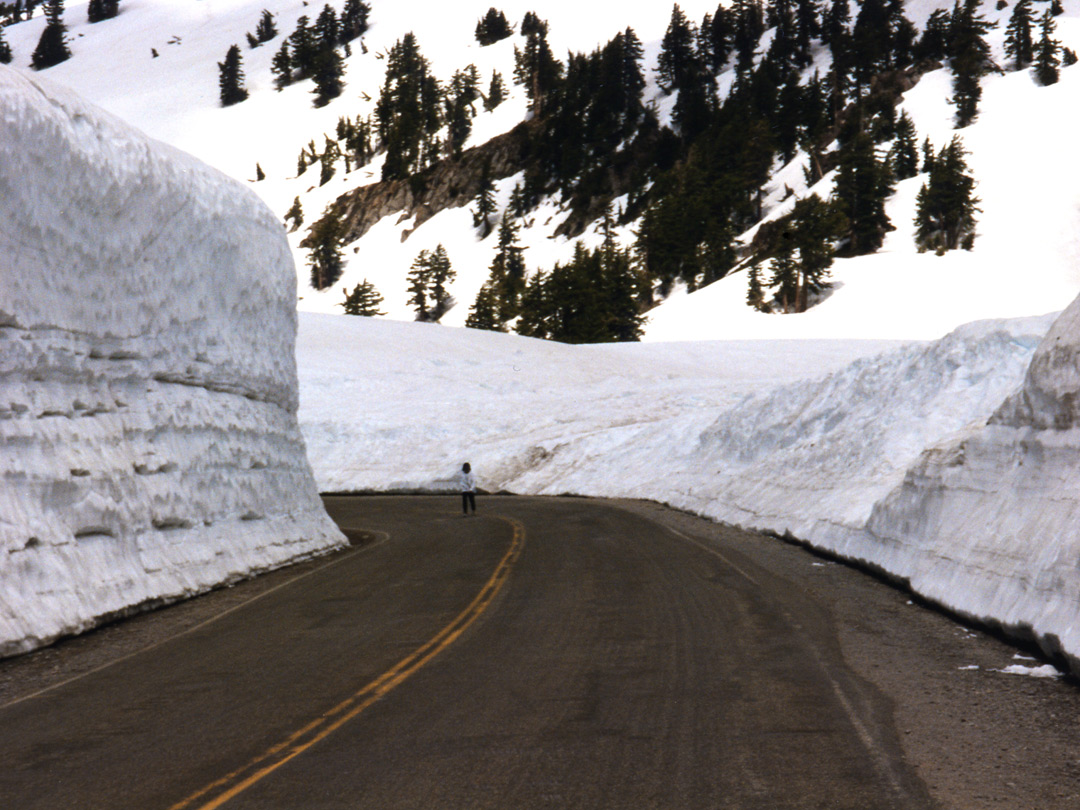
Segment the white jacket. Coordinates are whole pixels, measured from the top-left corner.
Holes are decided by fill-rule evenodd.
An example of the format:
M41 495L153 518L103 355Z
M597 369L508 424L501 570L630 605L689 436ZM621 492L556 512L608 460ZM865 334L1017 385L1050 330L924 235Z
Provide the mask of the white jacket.
M467 473L461 472L460 475L461 492L471 492L475 491L475 478L472 472Z

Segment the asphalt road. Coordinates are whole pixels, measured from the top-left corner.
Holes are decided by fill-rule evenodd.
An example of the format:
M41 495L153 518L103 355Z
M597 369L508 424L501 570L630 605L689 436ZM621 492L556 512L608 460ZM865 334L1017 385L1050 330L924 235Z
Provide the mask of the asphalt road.
M899 724L896 699L852 660L832 604L774 560L778 541L725 540L638 509L579 499L481 498L479 516L462 519L455 498L327 498L333 518L364 543L338 555L270 576L277 580L172 629L156 629L129 649L103 640L92 666L43 669L39 684L20 684L0 695L0 808L171 810L341 808L731 808L740 810L922 808L995 805L948 805ZM884 603L897 603L897 592L873 582ZM7 665L32 671L34 655ZM824 563L803 561L803 577ZM755 547L773 549L756 560Z

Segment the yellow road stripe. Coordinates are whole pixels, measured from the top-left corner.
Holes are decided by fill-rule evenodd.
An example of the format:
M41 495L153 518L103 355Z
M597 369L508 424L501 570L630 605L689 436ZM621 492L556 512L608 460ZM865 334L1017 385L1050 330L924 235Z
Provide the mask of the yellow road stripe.
M215 810L311 747L360 714L428 663L458 639L488 607L500 591L523 548L526 533L520 523L508 518L501 518L513 527L513 538L510 546L491 576L469 605L436 635L394 666L351 696L242 767L217 780L172 806L168 810L184 810L219 790L226 788L213 798L197 806L196 810Z

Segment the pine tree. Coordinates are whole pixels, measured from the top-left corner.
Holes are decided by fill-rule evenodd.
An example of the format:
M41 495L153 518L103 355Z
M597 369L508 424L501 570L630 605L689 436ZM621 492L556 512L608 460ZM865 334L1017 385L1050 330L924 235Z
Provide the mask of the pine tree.
M501 75L498 71L493 71L492 76L487 95L484 98L484 109L489 112L495 109L501 104L505 97L505 87L503 79Z
M341 305L344 309L344 314L369 317L380 316L387 314L379 309L379 305L383 302L383 297L378 292L372 283L365 278L360 284L356 285L351 293L344 287L345 299Z
M9 45L4 38L4 28L0 26L0 63L5 64L10 64L13 59L13 54Z
M824 202L815 195L811 195L796 202L791 215L791 241L798 254L798 275L795 305L795 312L806 312L810 296L818 294L830 286L827 280L836 251L834 244L848 227L848 220L834 202Z
M1028 66L1034 59L1034 43L1032 35L1032 26L1033 22L1031 0L1017 0L1006 29L1005 52L1013 61L1014 69L1021 70Z
M436 140L436 135L444 124L442 92L437 81L430 73L428 61L422 56L414 35L410 32L395 44L388 53L385 80L375 107L375 120L378 139L387 153L383 166L382 180L404 179L424 169L442 156L442 144Z
M343 77L344 71L344 60L334 47L322 49L315 58L312 73L312 77L314 84L313 94L315 94L314 107L323 107L333 99L341 95L344 87Z
M919 160L916 133L914 123L905 110L901 115L896 125L894 142L889 155L891 169L895 179L902 180L916 176L919 172Z
M311 286L317 290L327 289L340 278L344 270L344 262L342 254L342 248L344 240L344 227L340 220L330 211L326 211L320 219L311 226L306 242L309 244L308 266L311 272Z
M469 328L503 332L505 328L499 316L497 299L490 283L484 283L480 289L465 321L465 326Z
M265 174L261 167L261 166L258 162L256 165L256 182L259 182L265 179Z
M789 241L784 241L779 250L772 258L770 262L771 275L769 281L769 286L777 289L776 295L781 309L785 314L792 312L795 308L798 292L798 265L794 247Z
M229 106L243 101L249 96L244 84L244 76L240 48L234 44L229 48L224 62L218 63L219 71L219 77L220 99L222 106Z
M673 8L670 22L662 41L657 70L657 82L666 93L681 91L698 80L697 59L694 47L696 32L676 3Z
M887 163L879 160L875 152L873 140L865 131L859 131L840 151L834 193L838 208L847 218L849 223L848 241L845 251L848 255L862 255L876 251L882 245L885 233L893 229L885 210L885 200L892 191L892 178Z
M318 15L312 29L316 50L321 53L335 48L339 40L339 26L336 11L327 3Z
M363 35L368 29L368 18L372 8L362 0L346 0L343 10L339 19L339 35L341 44L346 44Z
M530 31L523 51L519 51L515 46L515 62L514 77L515 83L524 86L533 113L540 116L545 110L545 104L549 95L553 93L559 84L563 73L563 64L553 57L547 39L547 27L545 22L539 30Z
M1057 82L1060 76L1059 71L1060 59L1058 55L1061 44L1051 36L1057 27L1049 8L1040 21L1040 38L1036 47L1035 64L1035 77L1042 86L1048 86Z
M510 217L503 217L499 227L497 252L490 269L490 279L498 306L498 314L503 323L517 316L520 309L521 296L525 288L527 274L523 256L524 249L518 242L518 227Z
M756 264L750 266L748 274L748 288L746 300L747 305L761 312L770 312L770 308L765 300L765 295L760 276L758 265Z
M295 231L303 224L304 218L301 203L298 195L285 215L283 219L287 222L292 221L292 226L289 231Z
M473 211L473 225L481 230L481 239L486 239L493 229L493 219L497 209L495 197L496 190L491 174L490 161L485 161L482 168L479 190L476 201L476 207Z
M72 55L66 43L66 27L63 21L64 4L63 0L46 0L43 4L47 22L31 59L31 66L36 70L46 69L67 60Z
M410 297L408 303L416 309L418 321L438 322L455 304L453 297L449 294L448 286L456 276L444 247L440 243L433 251L422 250L415 260L408 276Z
M487 46L506 38L512 35L513 31L503 12L492 7L477 23L475 31L476 41L482 46Z
M702 24L702 33L707 35L709 39L709 45L708 54L711 60L708 66L716 73L725 66L732 51L734 28L732 21L732 15L721 3L709 20L708 25Z
M916 244L920 251L933 250L940 253L960 247L969 248L974 239L975 214L979 200L973 194L975 184L964 158L966 153L959 138L955 136L935 159L927 182L923 184L917 197L916 230Z
M256 27L255 35L258 42L263 43L270 41L276 36L278 32L276 27L274 15L265 8L261 14L260 20Z
M284 40L272 60L271 67L271 72L275 77L274 82L278 91L292 83L292 61L290 52L289 41Z
M87 5L87 18L89 23L96 23L117 16L118 10L119 0L91 0Z
M298 18L296 27L288 39L288 43L291 54L291 66L297 78L303 79L309 77L315 69L315 62L320 50L308 17L304 15Z
M981 91L979 81L990 63L990 48L983 36L995 26L978 13L979 0L963 0L962 4L957 0L950 23L949 34L949 56L954 75L953 86L953 100L956 107L956 128L963 128L971 124L977 114Z

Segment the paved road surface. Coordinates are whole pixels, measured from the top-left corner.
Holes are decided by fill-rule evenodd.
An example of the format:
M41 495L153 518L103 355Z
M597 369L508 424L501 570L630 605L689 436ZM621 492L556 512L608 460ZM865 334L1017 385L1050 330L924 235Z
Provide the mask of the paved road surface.
M850 663L833 611L817 591L752 554L756 545L782 546L774 540L725 542L636 510L580 499L482 498L480 516L462 519L455 498L328 498L331 513L345 529L366 531L367 543L279 576L280 583L147 648L69 681L53 672L38 695L24 685L0 701L0 807L132 810L358 808L696 808L861 810L940 807L897 726L895 700ZM874 582L883 600L897 601L897 593Z

